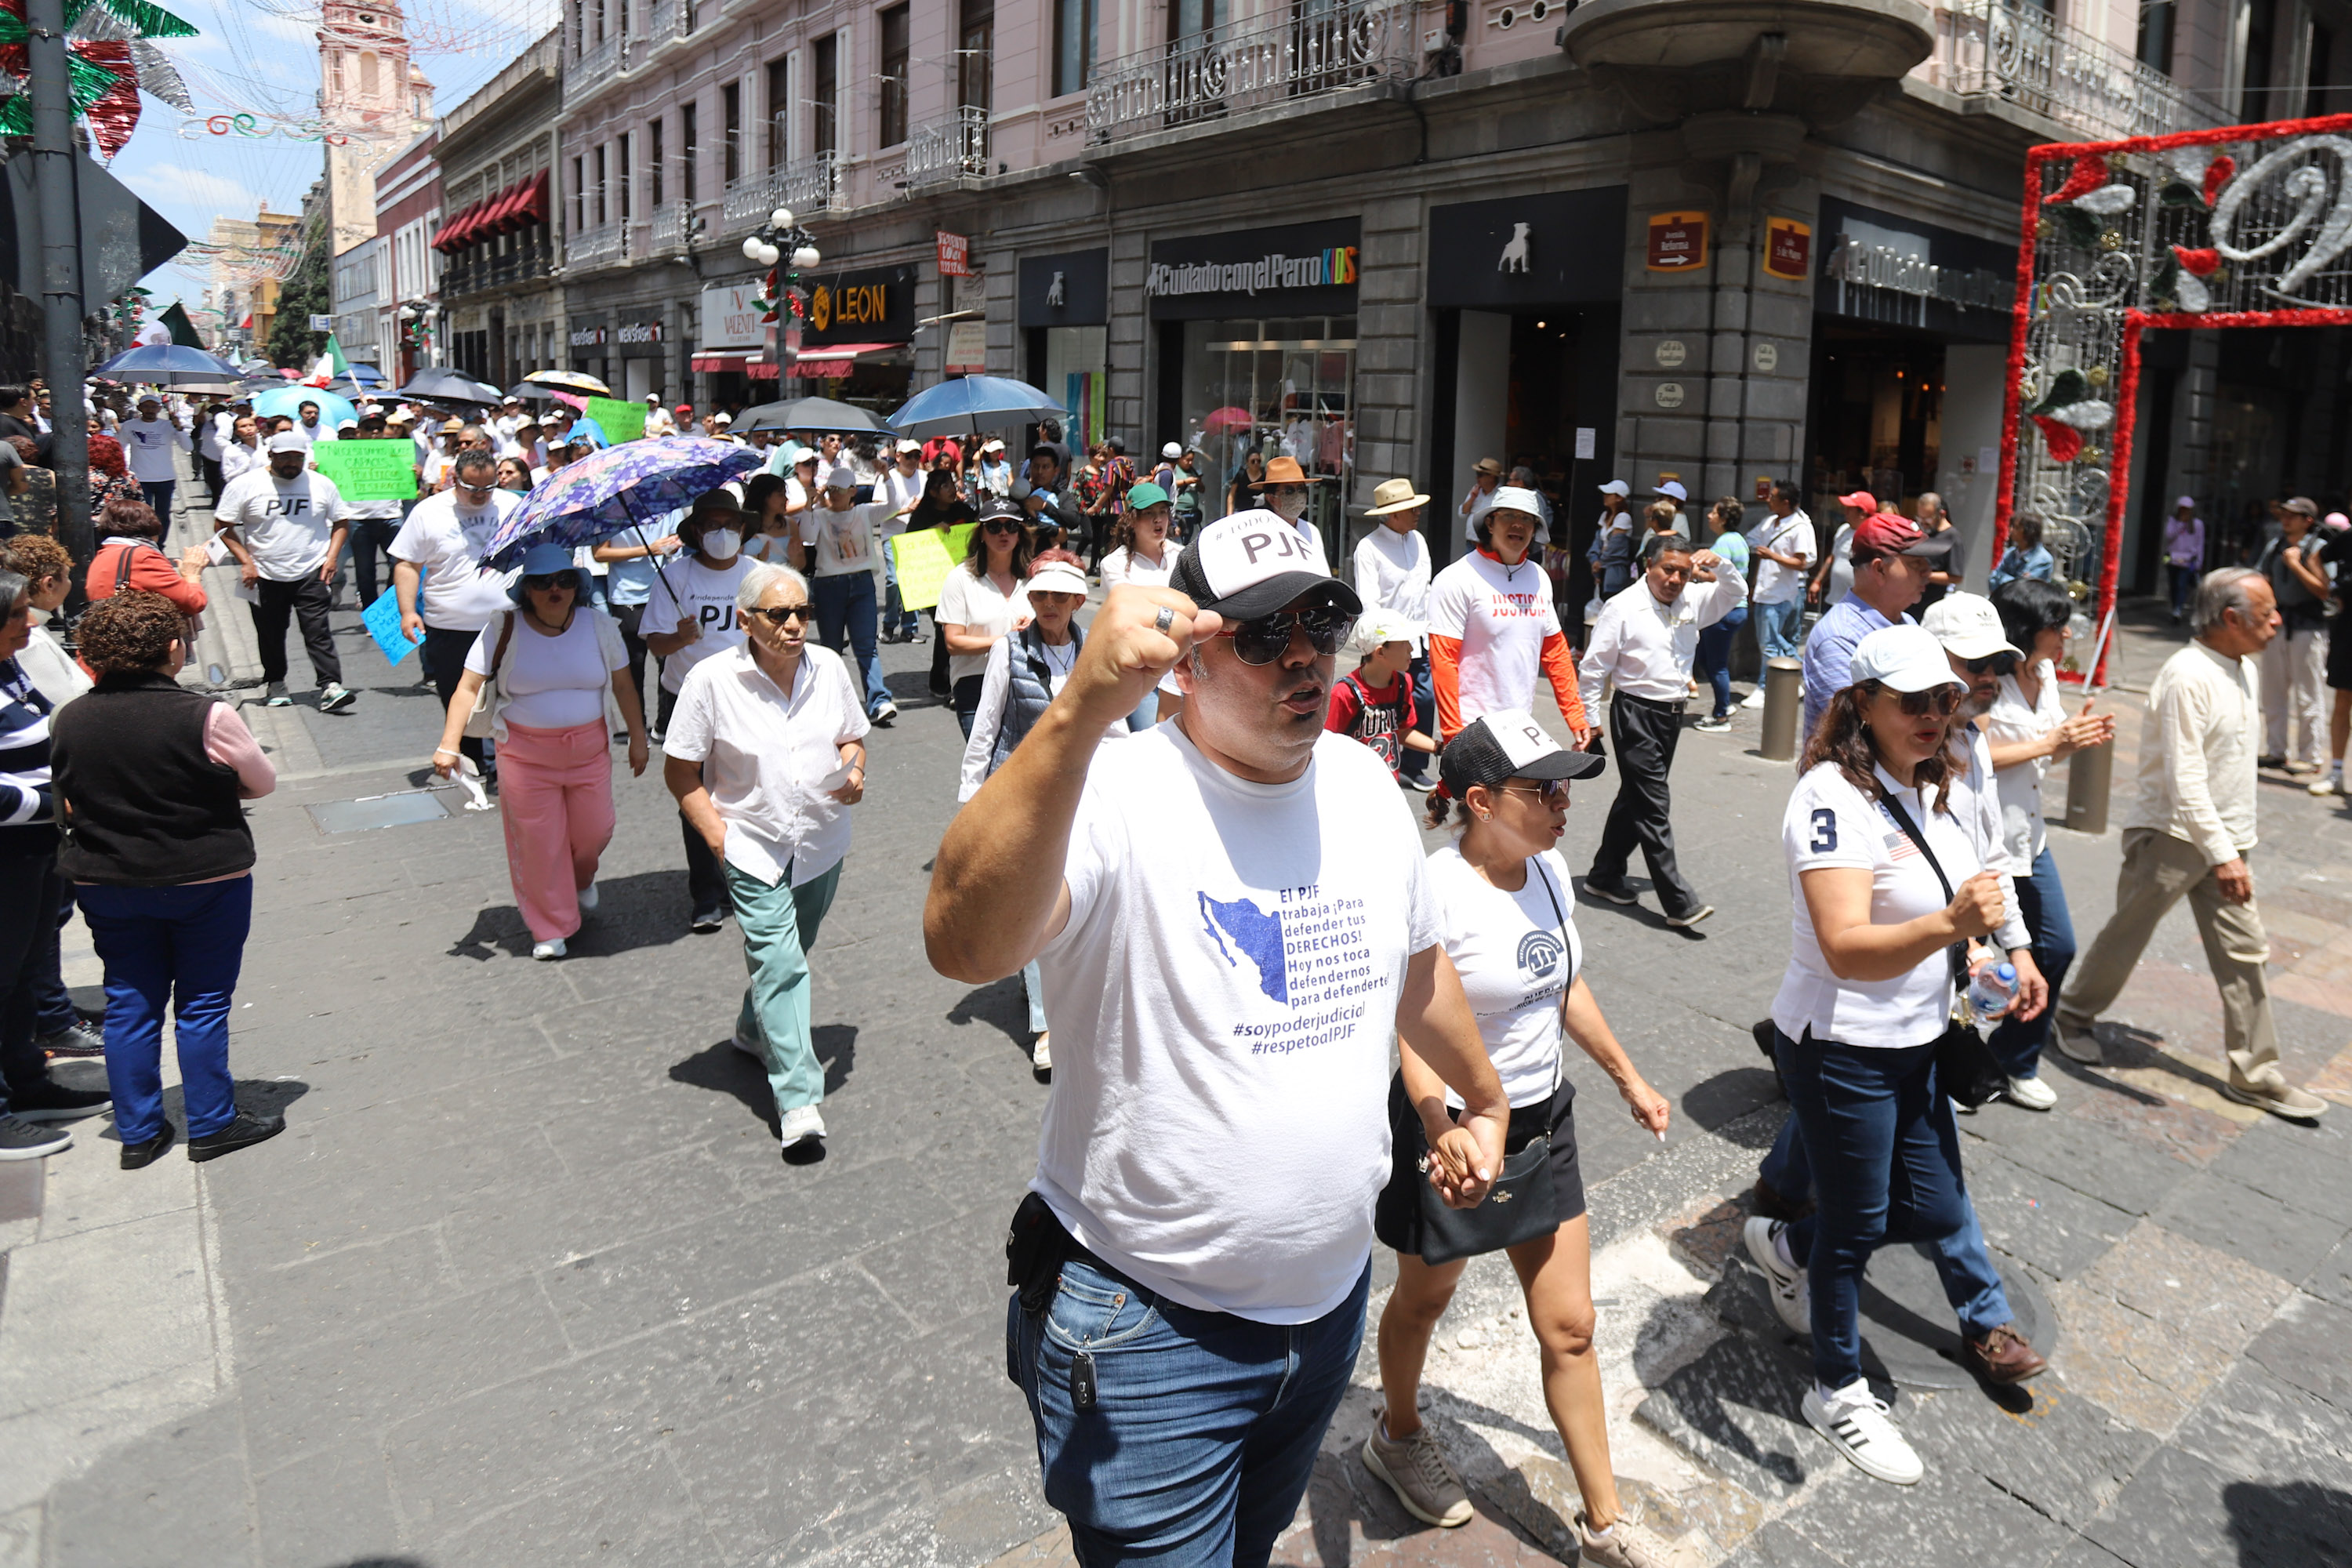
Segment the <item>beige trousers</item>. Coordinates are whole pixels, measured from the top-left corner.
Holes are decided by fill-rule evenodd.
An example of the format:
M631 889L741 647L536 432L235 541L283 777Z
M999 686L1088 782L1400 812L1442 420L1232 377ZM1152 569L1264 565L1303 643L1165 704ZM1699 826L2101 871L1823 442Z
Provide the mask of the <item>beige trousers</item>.
M2264 967L2270 950L2256 903L2231 904L2221 897L2213 871L2194 845L2152 828L2126 829L2114 914L2076 961L2065 981L2056 1016L2070 1026L2086 1027L2116 1002L2162 918L2186 895L2221 998L2226 1047L2232 1081L2240 1087L2285 1082L2277 1067L2277 1043Z

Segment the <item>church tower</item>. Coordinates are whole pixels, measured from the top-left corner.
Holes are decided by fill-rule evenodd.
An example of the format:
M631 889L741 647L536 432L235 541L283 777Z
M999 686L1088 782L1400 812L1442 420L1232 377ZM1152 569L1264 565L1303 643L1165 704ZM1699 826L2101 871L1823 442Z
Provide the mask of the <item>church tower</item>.
M391 0L324 0L319 40L321 75L320 102L331 230L331 254L339 256L376 233L373 172L433 122L432 86L413 64L400 6Z

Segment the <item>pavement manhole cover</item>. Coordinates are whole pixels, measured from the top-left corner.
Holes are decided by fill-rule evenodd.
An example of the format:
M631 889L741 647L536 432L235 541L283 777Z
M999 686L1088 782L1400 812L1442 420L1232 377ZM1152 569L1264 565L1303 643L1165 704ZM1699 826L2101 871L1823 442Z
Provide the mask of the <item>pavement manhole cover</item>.
M356 832L445 819L451 815L434 792L421 791L309 805L305 808L320 831L326 834Z

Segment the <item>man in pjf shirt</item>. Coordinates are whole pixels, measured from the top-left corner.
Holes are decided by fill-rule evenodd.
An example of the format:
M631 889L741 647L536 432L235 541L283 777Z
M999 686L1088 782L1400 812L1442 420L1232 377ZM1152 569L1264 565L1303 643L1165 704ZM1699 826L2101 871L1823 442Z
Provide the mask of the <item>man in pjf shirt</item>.
M253 594L252 615L270 706L289 706L286 637L289 616L297 621L319 685L319 708L331 712L350 707L356 696L340 682L340 661L328 624L331 589L348 532L348 509L333 481L307 467L311 444L290 432L270 437L268 467L251 469L228 484L214 517L221 542L239 564L242 584Z

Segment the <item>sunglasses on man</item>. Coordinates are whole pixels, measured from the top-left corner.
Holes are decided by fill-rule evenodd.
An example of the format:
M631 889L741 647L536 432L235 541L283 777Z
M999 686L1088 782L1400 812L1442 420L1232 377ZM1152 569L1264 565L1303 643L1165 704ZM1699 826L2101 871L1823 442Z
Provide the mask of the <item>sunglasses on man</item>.
M804 603L753 608L744 614L763 618L772 626L781 626L788 621L797 620L804 624L811 618L812 611L810 605Z
M1293 612L1283 612L1223 627L1214 635L1233 639L1236 655L1244 664L1259 668L1274 662L1286 653L1295 632L1304 634L1318 656L1331 657L1352 630L1357 617L1339 609L1324 608Z

